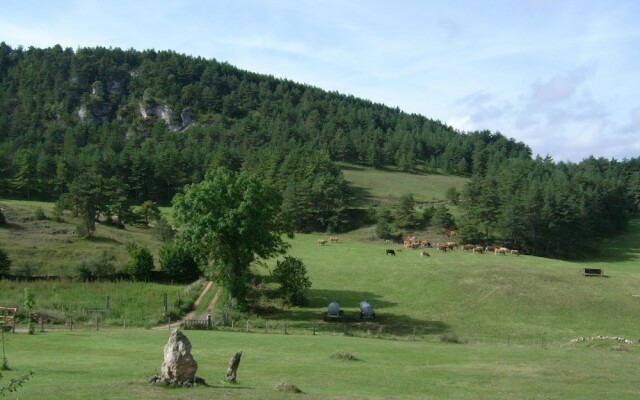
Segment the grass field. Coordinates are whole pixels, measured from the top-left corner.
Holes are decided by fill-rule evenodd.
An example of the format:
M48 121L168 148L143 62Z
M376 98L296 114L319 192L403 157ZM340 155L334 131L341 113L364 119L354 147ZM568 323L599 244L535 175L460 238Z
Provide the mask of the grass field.
M148 377L159 372L163 359L162 349L168 338L168 331L135 330L61 331L32 335L22 334L5 334L7 359L13 371L3 371L5 377L0 384L30 371L36 373L19 391L6 397L13 399L206 399L216 398L233 399L508 399L636 399L640 394L637 377L640 355L636 346L621 346L606 342L538 347L489 344L454 344L394 341L346 337L249 334L211 331L186 331L193 347L192 353L199 366L197 375L205 379L209 386L175 389L145 383ZM236 385L223 383L228 360L239 349L243 352ZM278 392L273 388L282 381L295 384L306 393L300 395ZM360 360L350 361L331 358L336 352L349 352Z
M356 165L344 164L342 168L343 175L353 189L357 205L364 205L374 202L397 202L401 195L412 193L417 203L424 203L444 200L446 191L452 187L461 191L469 178L449 176L436 174L414 173L409 173L384 170L374 170Z
M29 399L131 398L188 399L212 398L253 399L309 398L314 399L636 399L640 394L637 378L640 355L637 344L620 344L606 340L572 343L577 337L614 336L639 341L637 318L640 312L640 221L634 220L627 234L602 244L604 257L579 263L524 256L474 254L460 250L444 253L429 248L430 257L420 257L419 251L403 250L401 245L369 240L371 227L341 235L338 241L319 246L317 240L328 238L322 234L295 235L289 254L304 261L314 286L307 292L308 306L277 308L250 317L251 333L245 333L245 316L236 316L234 330L187 331L200 366L199 373L211 386L191 389L172 389L147 385L146 377L159 371L168 331L151 329L93 329L90 318L71 333L64 326L34 335L5 333L5 350L12 371L4 371L0 385L32 369L36 375L12 398ZM123 244L130 240L146 243L156 257L160 242L144 228L121 230L99 225L94 241L83 241L59 230L67 227L51 221L33 221L29 219L37 206L49 211L50 204L1 201L3 207L18 216L18 228L0 229L0 244L14 260L33 259L54 271L70 271L79 260L104 250L117 254L116 263L127 259ZM128 282L86 283L68 280L28 282L0 280L0 305L21 305L23 287L31 287L36 295L36 307L63 313L65 308L100 308L109 294L112 313L119 317L154 313L160 321L163 292L174 298L186 291L185 285L163 285ZM221 382L229 359L238 349L244 352L237 386ZM345 322L324 322L320 319L329 301L338 300L345 312ZM357 304L366 299L373 305L378 317L375 322L360 323ZM301 395L279 393L272 388L284 379L298 386L307 394ZM606 277L585 277L578 274L581 267L603 268ZM276 288L266 268L256 269L266 288ZM362 361L333 360L330 356L337 352L350 352ZM420 237L434 242L444 239L426 231ZM202 312L215 292L211 291L200 306ZM395 257L384 254L388 248L400 250Z

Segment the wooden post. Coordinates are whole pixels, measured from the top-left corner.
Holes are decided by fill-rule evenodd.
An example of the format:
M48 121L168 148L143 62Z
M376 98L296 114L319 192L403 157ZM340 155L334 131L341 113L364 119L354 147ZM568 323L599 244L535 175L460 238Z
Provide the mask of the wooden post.
M413 328L412 340L415 341L416 329L415 325Z
M123 327L125 331L127 328L127 324L126 317L123 317Z
M316 326L314 323L313 328L313 334L315 337L316 333Z
M99 313L96 313L96 329L98 332L99 328Z
M248 334L249 330L249 321L247 318L246 325L246 331Z
M288 325L287 327L287 322L285 322L284 327L284 334L287 335L288 333L288 329L287 331Z
M238 351L240 352L236 352L234 356L230 360L228 369L226 373L226 380L231 382L236 383L237 379L237 371L239 367L240 362L242 353L242 351Z

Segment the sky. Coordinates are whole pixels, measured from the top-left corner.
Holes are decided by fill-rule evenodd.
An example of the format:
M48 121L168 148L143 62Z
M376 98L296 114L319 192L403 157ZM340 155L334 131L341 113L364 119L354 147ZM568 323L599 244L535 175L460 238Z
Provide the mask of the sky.
M226 62L239 68L362 98L441 121L462 132L481 130L495 131L531 146L534 156L550 156L556 161L578 162L590 156L620 159L640 157L640 1L634 0L476 0L445 1L435 0L262 0L156 0L97 1L41 0L4 0L0 20L0 40L13 47L102 47L164 50Z

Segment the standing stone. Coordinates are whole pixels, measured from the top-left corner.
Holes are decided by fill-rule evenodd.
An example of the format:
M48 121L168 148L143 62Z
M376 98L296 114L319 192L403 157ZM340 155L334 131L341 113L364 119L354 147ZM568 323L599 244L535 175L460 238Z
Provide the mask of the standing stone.
M226 379L231 382L236 382L237 378L237 371L239 367L240 362L242 353L243 352L239 351L231 358L228 369L226 373Z
M177 384L192 383L196 381L197 363L191 354L191 344L188 338L178 329L173 329L170 336L169 340L164 348L164 361L161 368L161 374L160 378L164 381L171 384Z

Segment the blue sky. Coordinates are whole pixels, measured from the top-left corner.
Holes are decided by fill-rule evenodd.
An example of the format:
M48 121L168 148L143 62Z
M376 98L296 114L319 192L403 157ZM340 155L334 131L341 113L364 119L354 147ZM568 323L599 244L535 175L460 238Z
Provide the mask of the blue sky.
M73 48L97 46L165 50L227 62L240 68L364 98L447 123L460 131L489 129L530 145L535 155L550 156L557 161L579 161L588 156L622 159L640 157L640 1L556 1L546 0L480 1L272 0L188 1L137 0L119 1L60 1L4 0L0 18L0 40L12 46L50 47L55 44Z

